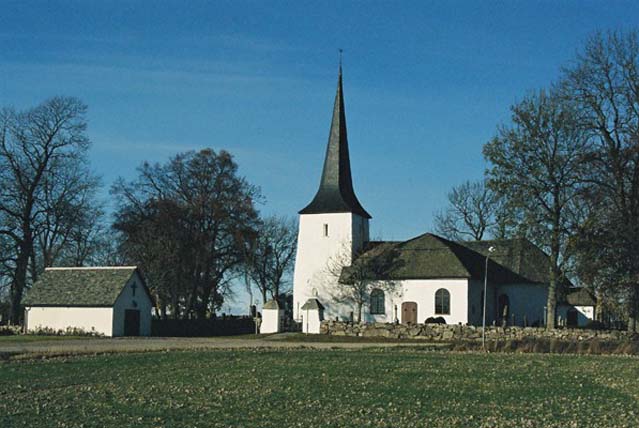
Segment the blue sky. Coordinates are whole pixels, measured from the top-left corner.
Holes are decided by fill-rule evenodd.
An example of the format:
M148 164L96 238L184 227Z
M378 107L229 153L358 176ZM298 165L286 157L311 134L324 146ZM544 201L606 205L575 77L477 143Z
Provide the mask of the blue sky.
M373 238L406 239L432 229L432 213L444 206L447 190L465 180L481 178L485 165L480 150L509 115L509 106L528 92L549 85L593 30L638 28L639 3L616 1L529 1L369 2L181 1L3 1L0 8L0 106L30 107L53 95L74 95L88 104L92 167L103 177L106 199L109 185L119 176L133 178L137 166L145 160L162 162L178 152L206 147L228 150L235 155L242 174L261 187L266 199L261 212L292 216L312 199L318 184L328 133L336 81L338 48L344 49L344 78L347 118L355 189L364 207L372 214L371 233Z

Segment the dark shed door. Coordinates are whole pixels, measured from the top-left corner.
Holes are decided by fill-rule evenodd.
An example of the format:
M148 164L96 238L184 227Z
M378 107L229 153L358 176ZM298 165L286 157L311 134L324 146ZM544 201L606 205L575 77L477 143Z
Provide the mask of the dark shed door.
M124 336L140 336L140 310L133 310L127 309L125 310L124 327Z
M402 312L401 323L404 324L417 324L417 303L413 302L402 302Z
M567 326L570 327L577 327L578 325L578 312L576 309L572 308L567 311Z

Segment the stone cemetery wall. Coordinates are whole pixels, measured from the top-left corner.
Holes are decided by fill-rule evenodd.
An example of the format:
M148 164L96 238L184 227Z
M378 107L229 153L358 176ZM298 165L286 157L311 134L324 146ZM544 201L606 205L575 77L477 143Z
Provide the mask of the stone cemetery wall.
M343 336L379 337L401 339L421 339L427 341L441 342L458 341L481 341L482 333L482 327L471 326L436 324L426 324L406 325L381 323L363 324L326 320L321 323L320 334ZM519 340L529 338L540 338L566 340L590 340L596 338L602 340L618 340L628 337L628 333L624 331L610 330L563 329L547 330L543 328L527 327L495 327L491 326L486 328L486 340Z

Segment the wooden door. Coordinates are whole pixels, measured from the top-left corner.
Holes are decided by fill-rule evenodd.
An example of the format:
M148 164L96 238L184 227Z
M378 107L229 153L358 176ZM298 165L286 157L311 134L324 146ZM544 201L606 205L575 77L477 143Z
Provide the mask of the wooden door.
M125 310L124 327L124 336L140 336L140 310L133 310L127 309Z
M402 302L402 309L401 324L417 324L417 303L413 302Z

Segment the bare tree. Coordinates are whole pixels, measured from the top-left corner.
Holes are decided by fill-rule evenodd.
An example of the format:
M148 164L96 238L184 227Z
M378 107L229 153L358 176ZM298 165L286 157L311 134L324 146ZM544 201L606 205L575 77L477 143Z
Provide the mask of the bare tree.
M396 294L400 284L392 278L393 272L400 267L402 263L399 251L390 243L382 243L366 252L350 257L350 251L344 249L329 259L326 270L330 284L330 297L332 301L353 305L357 323L362 322L362 311L369 304L373 290L378 289L389 295Z
M179 154L163 165L144 164L139 170L139 178L130 184L120 180L111 190L120 200L114 228L120 233L123 251L153 279L148 282L162 306L168 306L172 314L204 318L218 310L229 291L230 277L236 275L243 261L246 242L258 225L258 216L253 202L260 197L259 190L237 174L237 165L227 151L204 150Z
M75 98L55 97L30 110L19 112L12 109L4 109L0 114L0 234L10 240L13 253L10 261L6 264L9 268L10 282L11 320L15 323L19 322L21 315L21 301L32 275L36 273L33 269L29 273L29 266L34 260L36 240L40 231L37 224L53 209L46 194L50 183L86 164L86 153L89 143L86 133L86 106ZM70 188L66 195L70 198L76 189Z
M491 189L486 186L484 181L467 181L462 184L453 188L448 194L448 206L442 211L435 214L435 229L437 233L448 239L459 241L466 239L479 240L484 239L487 233L494 229L497 235L501 233L506 234L498 226L502 224L499 217L501 205L498 197Z
M521 102L512 107L512 125L499 128L496 138L484 146L484 155L491 165L488 171L489 184L511 209L519 212L525 228L534 242L549 252L550 264L547 310L547 327L551 329L555 326L557 290L562 281L562 268L569 259L568 242L574 230L572 209L578 204L585 170L584 156L588 149L584 133L577 127L575 112L554 94L542 91L538 94L527 97Z
M285 275L291 272L293 265L296 250L297 234L296 222L290 219L271 216L265 219L258 227L254 237L249 242L246 253L246 259L243 267L250 280L260 291L264 304L268 299L268 294L273 298L279 298L285 284Z
M602 263L599 270L589 269L592 281L616 286L626 305L629 331L637 331L637 309L639 289L639 32L632 31L625 33L615 32L594 34L579 53L575 62L565 69L561 87L564 98L575 105L578 123L592 147L588 161L587 181L590 185L590 202L596 207L582 230L582 244L591 247L586 251L594 260Z

